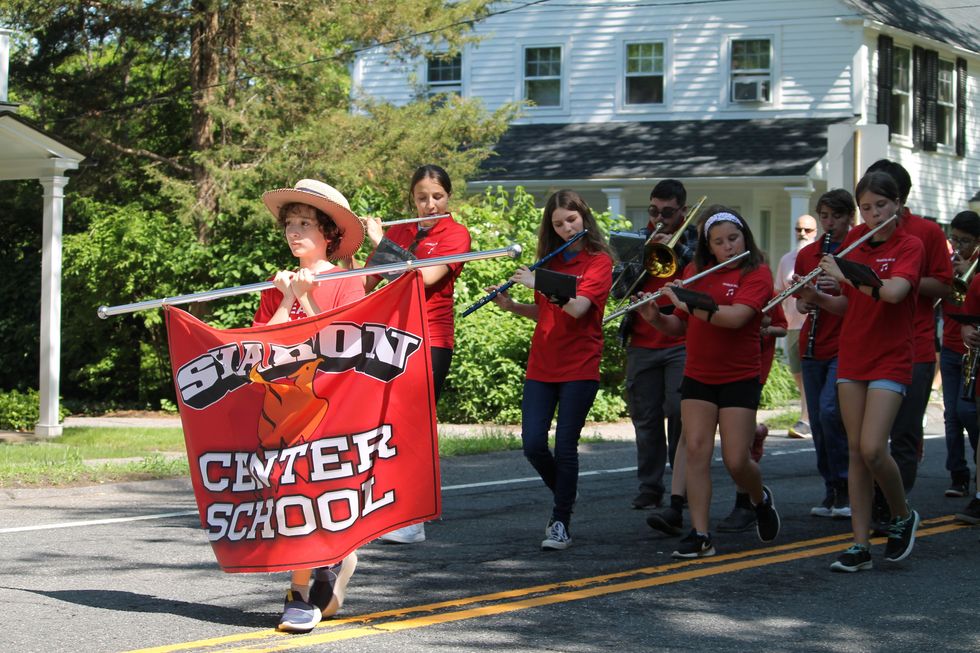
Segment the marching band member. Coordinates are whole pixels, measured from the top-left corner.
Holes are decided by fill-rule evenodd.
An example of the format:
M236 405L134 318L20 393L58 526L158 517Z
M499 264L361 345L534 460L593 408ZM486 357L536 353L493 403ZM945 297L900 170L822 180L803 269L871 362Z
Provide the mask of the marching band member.
M939 371L943 380L943 423L946 428L946 469L951 477L946 497L964 497L969 493L970 481L970 470L963 441L964 428L975 454L977 450L977 405L960 397L963 387L963 356L966 351L960 331L961 324L949 315L963 312L963 308L949 299L943 300L943 345L939 355ZM980 217L973 211L960 211L950 224L950 241L953 245L953 266L957 278L968 284L976 269L978 255L980 251Z
M964 509L955 515L957 520L974 525L980 524L980 478L976 479L975 495ZM968 315L980 315L980 275L974 275L967 292L963 307L963 312ZM980 326L963 324L961 328L961 336L965 346L976 352L980 351ZM976 407L980 412L980 384L976 384L974 400ZM976 456L977 467L980 468L980 448L978 446Z
M923 423L935 374L936 358L936 321L933 308L935 300L949 296L952 271L947 240L942 230L936 223L913 214L905 205L911 188L911 178L904 166L883 158L868 167L868 172L884 172L894 179L899 189L902 211L899 219L903 231L920 239L923 248L921 277L917 285L914 328L914 354L911 380L891 430L891 454L899 468L906 494L913 488L923 444ZM879 514L877 522L887 522L886 514ZM848 236L860 237L857 228ZM879 513L887 507L878 501Z
M970 470L966 459L963 433L964 429L975 454L978 447L978 429L976 403L962 399L962 359L966 351L961 334L961 325L949 316L963 312L963 307L956 304L951 298L943 301L943 337L940 358L940 370L942 381L946 451L946 469L950 473L951 485L945 492L946 497L965 497L969 492ZM954 248L954 269L957 278L968 284L975 271L980 250L980 217L975 211L962 211L955 216L950 224L951 234L950 240Z
M883 282L882 287L854 283L846 278L834 258L825 254L819 267L841 285L842 295L834 296L821 293L807 298L821 309L844 316L840 331L837 388L842 417L848 438L849 458L848 480L854 542L831 566L833 571L854 572L872 567L869 542L874 481L880 486L891 512L885 556L887 561L899 561L911 554L920 517L908 504L899 469L888 448L888 435L912 377L913 353L909 346L913 338L916 298L922 263L922 242L905 230L904 224L894 220L848 255L848 260L869 266ZM898 184L887 173L874 172L864 175L854 191L864 224L851 230L852 236L860 236L895 215L902 215L903 207Z
M461 274L463 263L420 268L425 290L435 399L438 401L451 365L454 342L454 310L453 297L455 280ZM384 236L420 259L470 252L471 239L468 229L451 217L413 223L392 226L385 235L382 231L381 221L375 218L367 218L367 234L376 248ZM441 167L432 164L420 166L414 173L409 186L411 199L420 218L448 213L448 205L452 192L452 184L448 173ZM379 538L383 542L407 544L425 541L424 522L389 532ZM366 292L372 290L382 281L380 276L366 276L364 282Z
M577 493L579 436L599 388L599 367L603 344L601 323L605 305L612 283L612 256L589 207L579 194L570 190L561 190L548 197L538 235L537 257L542 258L586 228L589 232L547 263L546 268L556 272L574 275L579 279L575 298L549 298L536 291L532 304L516 303L507 293L501 292L493 300L500 308L536 322L529 353L522 402L522 435L524 454L554 496L553 507L541 546L544 550L562 550L571 545L570 520ZM510 279L531 289L535 288L535 273L522 265ZM548 448L548 433L557 409L554 454Z
M644 320L635 320L628 317L628 343L626 349L626 392L630 416L634 426L637 449L637 474L640 491L631 503L637 509L660 506L665 491L663 477L668 459L673 469L675 454L681 431L679 386L682 379L686 354L683 337L666 336ZM669 178L659 182L652 190L649 201L650 220L646 233L652 233L658 220L661 228L652 238L652 242L666 245L676 231L684 225L688 208L686 190L681 182ZM674 275L664 277L647 274L640 288L642 292L654 292L679 275L693 257L697 239L697 228L691 225L674 248L678 263ZM661 306L670 304L666 298L661 298Z
M797 312L807 314L800 338L802 373L818 470L824 482L825 492L823 502L811 508L810 515L822 517L847 518L851 516L847 485L848 467L848 453L847 438L838 408L836 384L838 361L838 342L842 317L833 313L819 310L816 293L837 295L841 292L836 281L826 275L819 275L815 285L804 286L796 303ZM824 234L822 238L802 249L797 258L795 274L802 276L816 268L824 254L833 254L839 250L853 222L856 207L852 195L845 189L832 189L819 198L816 208Z
M706 220L698 241L693 267L684 273L686 277L748 251L751 255L720 272L704 277L691 285L691 289L708 294L719 306L717 310L690 309L671 290L679 281L665 288L665 293L677 309L672 315L665 315L649 303L638 308L642 316L657 328L676 335L687 333L688 352L681 389L681 411L686 449L687 493L693 528L672 554L677 558L690 558L714 555L715 551L708 527L711 496L710 466L716 427L720 427L723 460L735 484L749 493L757 517L756 528L761 541L769 542L777 536L780 525L771 490L763 485L759 466L749 457L756 426L756 414L760 398L761 349L759 340L762 318L761 309L772 295L772 276L746 222L731 209L715 206L705 210Z
M349 259L358 249L365 238L362 222L350 211L347 199L332 186L316 180L299 180L293 189L280 189L263 194L263 201L275 217L293 254L299 260L299 269L278 271L273 280L275 287L262 292L259 306L253 321L253 326L278 324L314 315L362 298L365 292L360 280L352 278L314 285L313 276L341 269L330 261ZM290 632L308 632L318 624L322 617L331 616L342 606L348 582L357 564L357 553L352 553L339 563L327 568L293 570L278 630Z

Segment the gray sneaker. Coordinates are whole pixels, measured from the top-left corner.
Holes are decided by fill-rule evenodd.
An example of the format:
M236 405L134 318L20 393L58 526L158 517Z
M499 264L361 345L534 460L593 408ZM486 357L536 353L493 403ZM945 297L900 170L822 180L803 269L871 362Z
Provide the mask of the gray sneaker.
M726 517L716 525L716 532L729 533L742 532L751 529L756 526L757 520L757 515L755 510L751 508L747 508L736 505L727 517Z
M356 552L352 552L339 563L329 567L319 568L314 571L314 578L310 593L310 603L320 609L322 618L331 617L342 607L345 599L347 585L356 567L358 559Z
M304 633L311 631L321 620L321 612L319 608L303 600L299 594L290 589L286 595L283 613L276 630L287 632Z

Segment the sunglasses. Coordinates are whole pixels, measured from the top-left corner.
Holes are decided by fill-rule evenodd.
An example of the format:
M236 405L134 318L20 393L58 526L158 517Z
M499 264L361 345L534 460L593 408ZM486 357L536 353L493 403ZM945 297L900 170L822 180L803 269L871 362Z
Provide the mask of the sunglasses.
M665 219L670 219L680 208L668 207L661 209L655 205L650 205L648 208L648 213L650 217L657 218L661 216Z
M795 231L800 232L808 233L812 233L816 232L816 228L795 227Z

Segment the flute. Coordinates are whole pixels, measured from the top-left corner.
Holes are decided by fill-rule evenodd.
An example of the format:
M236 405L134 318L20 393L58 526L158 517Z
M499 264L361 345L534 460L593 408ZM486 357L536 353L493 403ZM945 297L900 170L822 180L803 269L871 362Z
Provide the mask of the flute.
M529 271L533 271L540 267L579 239L588 234L588 229L583 229L553 251L528 267ZM461 315L465 317L491 301L499 294L506 291L516 283L510 280L495 289L466 309Z
M417 223L418 222L433 220L439 220L451 217L451 213L443 213L445 214L440 214L411 218L395 220L391 221L381 222L381 227L386 227L403 224Z
M663 288L627 306L612 313L603 320L603 325L631 311L640 306L658 299L664 293ZM699 273L680 281L680 286L685 286L690 283L721 269L751 254L746 250L739 254Z
M794 294L820 274L823 270L819 266L803 277L798 282L783 291L772 299L762 310L763 313L769 312L783 301ZM898 218L898 214L894 214L874 228L870 230L842 251L835 255L835 258L841 258L848 253L862 244L887 225Z

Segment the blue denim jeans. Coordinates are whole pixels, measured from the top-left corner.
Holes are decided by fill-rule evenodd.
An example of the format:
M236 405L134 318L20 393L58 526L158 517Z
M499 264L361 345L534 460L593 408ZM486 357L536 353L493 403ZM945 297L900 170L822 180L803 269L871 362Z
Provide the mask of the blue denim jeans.
M802 378L810 421L810 426L817 459L817 467L829 491L839 481L846 480L848 475L848 446L846 433L842 423L836 391L837 371L837 357L829 360L802 359L801 363L802 367Z
M539 474L545 484L554 493L553 519L562 521L568 526L576 496L579 465L577 448L580 434L599 387L598 381L585 380L554 383L526 380L524 384L522 406L522 438L524 455ZM548 448L548 436L552 419L557 409L554 453Z
M970 460L974 460L978 442L978 427L976 403L964 400L960 397L962 386L962 355L943 346L940 356L940 370L942 381L944 408L945 439L947 451L946 466L952 480L958 482L969 482L970 471L966 456L963 433L965 429L974 453Z

